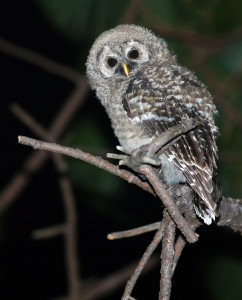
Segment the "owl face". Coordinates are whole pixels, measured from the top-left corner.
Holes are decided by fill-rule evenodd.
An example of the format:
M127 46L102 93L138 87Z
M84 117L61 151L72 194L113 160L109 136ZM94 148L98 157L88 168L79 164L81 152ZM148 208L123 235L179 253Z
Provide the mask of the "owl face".
M112 46L105 45L98 58L98 64L102 75L107 78L114 77L123 79L127 76L128 77L132 75L138 68L142 64L148 61L150 53L149 52L148 47L142 44L138 41L133 40L129 40L123 43L123 44L111 47Z
M87 73L91 85L93 89L97 89L100 84L106 84L110 82L120 82L125 81L134 76L141 69L146 65L154 63L156 61L171 59L171 56L163 39L158 38L151 32L148 29L133 25L120 25L115 28L105 32L98 37L90 51L89 57L87 63Z

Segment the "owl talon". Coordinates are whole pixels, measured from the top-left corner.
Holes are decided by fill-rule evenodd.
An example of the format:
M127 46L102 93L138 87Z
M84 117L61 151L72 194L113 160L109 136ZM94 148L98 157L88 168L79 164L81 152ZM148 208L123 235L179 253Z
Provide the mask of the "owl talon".
M138 165L145 164L154 165L152 166L157 166L161 165L161 162L159 158L155 156L150 152L149 151L145 151L142 149L136 149L131 153L131 157L130 158L133 164L137 166Z
M158 166L161 165L161 161L160 159L149 152L145 152L141 154L141 159L142 163L149 164L154 166Z
M123 160L127 158L129 156L125 155L112 153L108 153L105 155L109 158L120 160Z
M122 147L120 146L116 146L116 149L126 154L120 154L108 153L105 155L109 158L120 160L118 165L128 165L132 168L136 168L136 167L141 165L142 164L147 164L155 166L157 166L161 165L161 163L160 159L152 154L152 153L141 148L139 148L131 152L131 153Z
M124 154L118 154L112 153L108 153L105 155L109 158L120 160L119 164L122 165L124 161L125 160L130 156L130 152L125 149L121 146L117 145L119 146L115 146L117 147L115 148L121 152L126 153Z
M116 146L116 149L119 150L119 151L127 154L130 155L130 152L125 149L121 146L117 145L119 146Z

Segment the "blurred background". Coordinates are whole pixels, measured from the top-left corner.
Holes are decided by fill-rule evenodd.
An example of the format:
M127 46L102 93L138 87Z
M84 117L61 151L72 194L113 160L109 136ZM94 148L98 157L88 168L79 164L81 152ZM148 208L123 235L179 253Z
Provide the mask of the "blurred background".
M0 91L1 99L0 122L1 129L0 234L0 296L2 300L23 299L120 299L126 280L132 272L136 263L152 239L153 233L128 239L108 241L105 236L110 232L128 229L161 220L162 208L159 199L120 179L86 163L66 157L61 158L17 144L17 136L21 135L54 141L104 157L106 152L115 152L115 147L118 143L113 134L108 117L93 93L89 89L85 77L85 62L91 45L100 33L121 23L133 23L147 27L166 39L170 48L177 56L180 63L193 70L208 87L214 98L219 114L216 121L221 133L218 139L219 155L219 175L224 188L224 196L241 198L242 192L242 88L242 8L240 0L138 0L134 1L90 0L12 0L1 4L0 15ZM173 279L172 299L240 300L242 296L242 240L240 235L227 228L219 228L212 225L199 228L200 240L194 245L187 245L181 257ZM159 288L159 261L155 259L138 282L133 294L136 299L157 299Z

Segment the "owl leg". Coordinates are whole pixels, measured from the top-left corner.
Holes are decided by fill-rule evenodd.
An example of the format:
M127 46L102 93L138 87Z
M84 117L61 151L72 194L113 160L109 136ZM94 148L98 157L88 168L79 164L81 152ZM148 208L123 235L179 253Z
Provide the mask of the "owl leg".
M124 149L123 147L119 146L116 147L117 149L126 154L119 154L107 153L107 157L120 160L118 165L129 165L133 170L142 164L147 164L155 166L157 166L161 165L161 160L152 153L147 149L146 150L146 145L145 145L138 148L134 150L135 151L130 152Z

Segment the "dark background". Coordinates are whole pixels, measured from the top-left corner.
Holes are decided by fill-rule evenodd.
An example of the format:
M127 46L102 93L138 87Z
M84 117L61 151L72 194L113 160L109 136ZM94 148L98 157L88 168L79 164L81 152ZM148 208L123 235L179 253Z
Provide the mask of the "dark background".
M224 1L161 0L127 1L50 0L20 1L6 1L0 7L0 36L8 41L40 54L52 60L68 66L84 75L86 58L91 45L98 34L122 22L133 23L149 27L166 39L170 48L177 54L180 63L192 69L208 87L219 110L217 121L221 134L218 140L219 154L219 173L224 189L224 196L238 197L242 195L241 119L242 105L241 99L242 43L242 9L240 0ZM37 173L31 175L27 185L1 213L0 220L0 299L51 299L68 294L64 241L62 236L44 240L34 240L31 235L34 230L65 222L65 211L57 180L59 176L50 158ZM151 240L154 234L116 241L107 241L106 236L109 232L128 229L161 220L162 208L159 200L122 180L81 161L65 158L68 165L68 171L75 197L76 212L78 220L78 242L79 272L84 284L94 279L101 279L139 259ZM0 187L2 194L17 173L25 172L24 163L34 150L16 143L18 134L39 138L32 131L13 115L9 107L16 102L47 130L52 121L73 90L74 83L44 70L11 54L8 47L3 51L0 39L0 86L1 106L0 115L1 137L1 178ZM210 225L199 228L200 240L194 245L188 245L181 257L173 280L172 299L199 299L240 300L242 293L242 245L241 236L231 230ZM115 147L118 143L114 136L107 116L93 93L89 93L60 138L61 143L105 157L105 152L115 152ZM133 295L139 299L157 299L159 288L159 265L139 280ZM102 299L119 299L122 294L124 283L120 288Z

